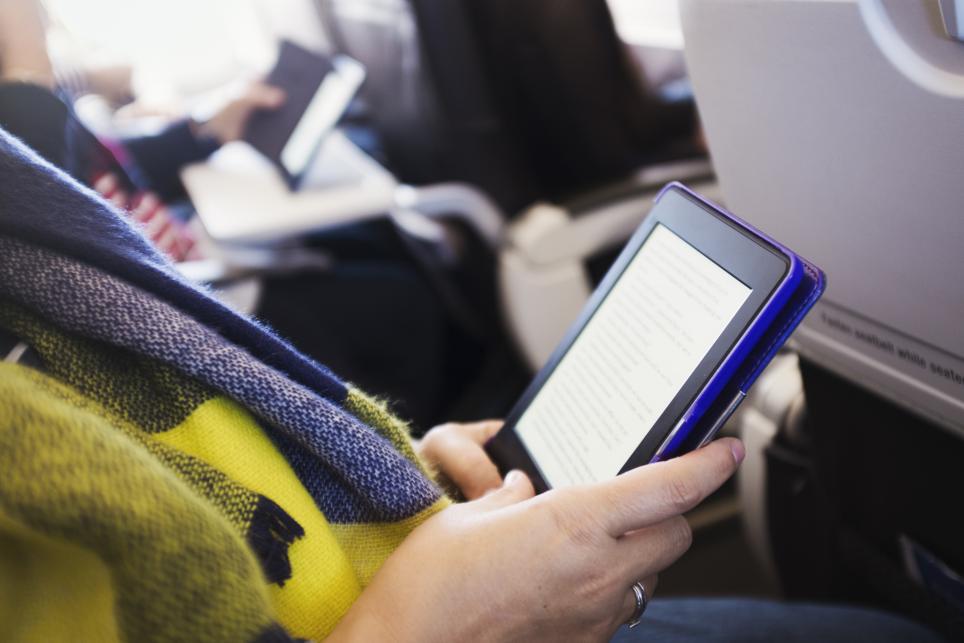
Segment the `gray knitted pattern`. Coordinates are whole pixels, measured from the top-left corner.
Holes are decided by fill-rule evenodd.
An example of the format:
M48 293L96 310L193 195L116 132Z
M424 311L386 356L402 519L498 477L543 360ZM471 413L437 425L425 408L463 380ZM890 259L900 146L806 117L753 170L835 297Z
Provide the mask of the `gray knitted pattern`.
M386 440L341 407L284 376L181 311L122 280L86 264L10 238L0 236L0 296L15 300L67 331L117 346L165 363L231 397L262 420L270 434L328 520L335 523L401 520L429 507L440 497L440 490Z

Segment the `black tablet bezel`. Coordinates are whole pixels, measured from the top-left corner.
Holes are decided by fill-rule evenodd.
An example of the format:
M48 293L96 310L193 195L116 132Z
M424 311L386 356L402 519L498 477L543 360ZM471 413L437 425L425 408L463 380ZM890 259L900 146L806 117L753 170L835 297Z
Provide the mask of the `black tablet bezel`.
M345 83L347 87L344 104L338 104L338 121L344 116L365 80L365 70L361 63L345 55L328 56L305 48L291 41L283 40L280 45L277 61L265 80L265 84L282 89L289 96L284 104L276 110L259 110L253 114L246 125L243 139L272 163L292 191L298 189L315 160L326 138L337 126L337 121L315 132L309 144L310 150L301 168L290 168L285 162L285 152L305 120L311 107L326 90L326 83ZM285 110L297 109L297 118L291 121Z
M331 68L317 88L312 100L321 92L325 91L325 83L332 79L336 82L345 82L350 79L356 81L341 108L337 119L326 128L320 130L311 146L311 150L304 164L299 171L295 172L284 163L284 151L290 143L301 123L307 115L307 108L302 114L294 130L285 142L277 158L272 159L288 182L289 188L295 190L299 188L302 182L310 171L327 137L337 129L339 123L344 117L361 88L367 73L361 63L345 55L337 55L331 61ZM355 79L349 78L349 74L356 74Z
M515 430L516 425L629 265L656 226L661 224L750 288L751 294L696 369L623 466L620 472L648 463L686 410L787 275L791 266L790 257L682 190L673 187L664 193L644 222L630 240L559 346L508 415L504 428L487 444L487 449L502 470L521 469L529 475L538 492L550 488L543 474Z

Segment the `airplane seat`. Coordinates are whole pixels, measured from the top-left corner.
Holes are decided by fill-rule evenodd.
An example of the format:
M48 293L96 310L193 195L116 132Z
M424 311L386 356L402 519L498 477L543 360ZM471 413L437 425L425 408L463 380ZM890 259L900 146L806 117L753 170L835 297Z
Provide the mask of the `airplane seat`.
M322 17L335 48L365 64L368 76L361 90L365 117L369 120L387 168L403 183L421 185L458 181L478 186L506 212L512 212L535 199L537 195L529 186L533 180L494 103L467 10L463 3L420 0L321 0Z
M964 529L957 492L964 487L964 294L964 186L959 175L964 163L964 47L956 3L927 0L681 0L687 64L723 197L733 210L819 264L828 274L828 291L793 337L800 367L777 362L761 378L739 421L751 453L740 481L747 528L761 558L772 564L788 597L870 603L907 614L958 640L964 637Z
M446 208L467 210L464 217L476 229L474 205L487 200L503 212L501 229L489 238L490 249L497 258L497 299L483 305L502 310L518 346L532 370L542 365L588 297L593 282L586 261L619 247L647 212L651 198L663 183L675 179L703 182L697 187L710 188L712 175L708 160L691 145L695 117L691 105L665 105L645 93L614 28L606 0L561 4L544 0L508 3L441 2L437 0L320 0L322 14L336 49L363 62L370 73L362 94L388 168L404 182L418 186L404 208L418 212L429 208L437 219L439 205L422 203L434 185L469 187L479 194L444 199ZM586 39L575 49L567 38L580 34ZM546 40L550 33L569 34L562 40Z
M540 197L557 203L631 176L639 168L681 159L705 158L707 153L696 145L697 122L692 97L668 101L651 89L618 32L607 0L582 0L576 3L539 0L496 0L465 3L478 39L482 60L496 105L538 183Z
M695 115L691 100L666 102L647 91L617 34L605 0L560 4L537 0L522 2L439 2L435 0L323 0L322 8L335 48L365 63L370 78L361 91L390 169L401 181L415 185L457 180L479 186L510 216L539 198L555 201L630 175L640 167L666 161L706 157L694 144Z

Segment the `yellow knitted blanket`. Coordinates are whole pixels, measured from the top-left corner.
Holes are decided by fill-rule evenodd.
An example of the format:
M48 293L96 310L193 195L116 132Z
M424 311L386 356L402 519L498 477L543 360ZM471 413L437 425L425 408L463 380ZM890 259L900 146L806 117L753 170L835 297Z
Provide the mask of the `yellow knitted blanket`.
M411 529L448 502L442 496L417 513L395 520L330 522L263 424L239 403L169 365L112 345L67 333L12 302L0 300L0 327L23 339L38 355L43 368L0 363L0 641L287 641L290 637L321 640L331 631L386 558ZM375 427L418 466L403 425L372 399L351 388L344 404L356 417Z

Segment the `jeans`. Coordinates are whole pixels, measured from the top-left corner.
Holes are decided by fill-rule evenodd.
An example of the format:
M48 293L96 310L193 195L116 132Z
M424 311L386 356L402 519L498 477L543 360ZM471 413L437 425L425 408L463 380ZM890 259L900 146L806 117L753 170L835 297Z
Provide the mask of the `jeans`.
M645 643L733 642L748 643L757 642L800 643L813 641L824 643L863 641L877 643L905 642L936 643L944 639L916 624L897 616L862 608L746 599L667 599L652 601L639 626L630 631L626 626L620 629L610 643Z

